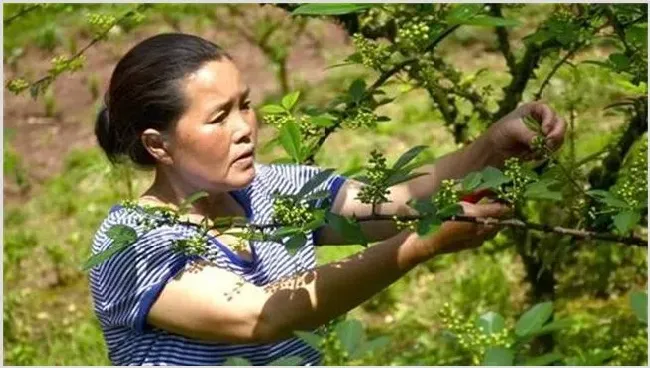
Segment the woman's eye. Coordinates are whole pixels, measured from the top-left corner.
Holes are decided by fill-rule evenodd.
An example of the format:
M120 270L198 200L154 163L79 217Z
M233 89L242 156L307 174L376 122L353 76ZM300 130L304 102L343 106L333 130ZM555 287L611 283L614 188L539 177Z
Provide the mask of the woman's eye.
M216 118L211 121L210 120L210 124L214 124L219 123L223 121L226 115L225 113L221 113L215 117Z
M251 108L251 101L246 101L241 105L241 109L246 110L252 109Z

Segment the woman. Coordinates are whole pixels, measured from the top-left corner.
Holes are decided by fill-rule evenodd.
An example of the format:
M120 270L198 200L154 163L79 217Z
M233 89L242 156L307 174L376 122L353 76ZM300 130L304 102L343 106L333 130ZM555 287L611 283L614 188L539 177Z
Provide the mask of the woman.
M265 364L286 355L301 356L306 364L318 364L320 354L295 337L294 330L313 330L364 302L419 264L439 254L474 247L493 236L498 229L466 223L446 222L434 235L422 238L381 221L364 223L363 230L369 239L378 243L342 261L316 267L313 244L340 244L345 241L329 228L320 229L316 238L310 233L306 246L292 257L280 243L258 242L242 245L227 234L219 233L198 240L208 247L197 257L180 251L174 246L187 239L196 239L199 227L186 224L166 224L146 231L142 221L150 215L141 209L149 205L177 208L184 198L200 190L210 194L191 205L190 218L197 223L204 217L242 216L255 223L272 223L272 196L274 192L295 193L319 169L300 165L262 165L254 162L258 123L248 97L249 91L231 58L216 45L198 37L182 34L163 34L141 41L120 60L112 74L105 108L97 118L96 133L99 143L112 162L124 156L140 166L155 169L155 180L137 201L137 206L114 207L97 232L93 244L94 254L106 250L112 243L106 232L113 225L127 225L137 230L138 241L91 270L90 281L95 308L114 364L220 365L229 357L245 357L255 364ZM459 177L488 165L500 165L509 156L527 156L532 135L520 119L527 114L541 122L549 145L556 149L562 142L565 123L542 103L522 106L494 125L472 144L421 169L429 174L391 188L390 202L379 206L380 214L411 214L406 202L413 197L430 197L443 179ZM370 207L356 199L360 184L336 175L320 186L330 191L332 212L346 216L370 215ZM502 217L509 209L498 203L478 204L461 203L467 216Z

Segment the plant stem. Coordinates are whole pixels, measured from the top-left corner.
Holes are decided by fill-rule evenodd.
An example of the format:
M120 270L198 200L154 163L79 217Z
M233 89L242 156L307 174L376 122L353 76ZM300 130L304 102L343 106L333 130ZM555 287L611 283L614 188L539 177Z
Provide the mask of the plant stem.
M539 89L534 96L534 100L537 101L540 99L544 90L550 81L550 80L563 64L567 62L567 60L571 58L583 45L582 43L578 43L574 48L569 51L559 62L557 62L541 84Z
M16 20L41 7L42 7L42 4L34 4L32 5L23 7L21 10L6 19L3 20L4 28L8 27Z
M409 58L397 64L387 71L381 74L378 78L364 93L362 99L370 97L374 91L384 84L387 80L407 66L418 61L418 58ZM305 160L304 162L309 165L314 164L314 158L315 154L334 131L340 127L341 122L338 121L331 126L326 128L318 140L310 154ZM448 28L434 39L425 49L424 53L432 51L441 41L461 26L459 25L455 25Z
M611 241L628 245L647 247L647 240L634 236L624 236L611 233L599 232L555 226L544 224L528 222L518 219L479 218L470 216L460 215L455 215L448 220L452 221L456 221L516 228L526 230L534 230L546 233L551 233L571 236L578 239ZM424 217L418 215L412 216L400 216L396 217L387 215L374 215L374 216L355 218L357 222L380 221L392 221L396 220L405 221L416 221ZM247 224L252 228L260 230L278 228L284 226L281 224Z

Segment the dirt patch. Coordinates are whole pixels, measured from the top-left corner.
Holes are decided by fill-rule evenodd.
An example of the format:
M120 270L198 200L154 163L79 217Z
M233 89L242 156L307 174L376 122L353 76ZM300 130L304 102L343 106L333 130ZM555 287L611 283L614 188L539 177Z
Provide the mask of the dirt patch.
M5 204L25 201L35 194L44 181L61 171L64 159L71 150L93 147L96 143L93 130L95 115L101 105L103 93L106 89L114 66L122 55L138 42L162 31L174 31L168 25L156 23L144 26L127 35L118 35L116 39L98 44L87 52L86 68L78 72L61 76L53 85L54 112L48 115L42 98L35 101L27 94L16 96L5 90L3 115L5 134L10 133L13 137L9 143L19 158L31 187L30 191L20 190L10 174L4 177L4 192ZM246 80L252 87L251 96L254 103L260 103L268 94L279 92L279 85L271 64L260 49L232 29L219 29L215 27L205 27L203 31L180 29L184 32L194 33L223 46L234 58ZM319 27L319 32L311 32L298 38L289 52L288 67L291 79L310 84L318 83L326 77L326 54L329 49L338 48L347 41L345 31L336 25L323 23ZM15 67L5 64L3 69L5 81L20 75L29 75L34 78L44 75L49 67L51 57L64 52L56 49L54 53L48 53L33 47L28 47L25 54ZM96 99L91 93L91 86L94 82L98 86L99 94ZM79 36L78 45L84 45L90 40Z

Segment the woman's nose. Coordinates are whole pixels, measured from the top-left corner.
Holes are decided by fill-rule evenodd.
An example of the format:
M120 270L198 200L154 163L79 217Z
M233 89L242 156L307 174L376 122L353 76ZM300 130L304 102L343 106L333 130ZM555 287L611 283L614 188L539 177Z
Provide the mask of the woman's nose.
M251 135L253 131L252 122L247 121L242 115L238 113L234 118L233 125L233 140L236 142L243 140L247 141L251 139Z

